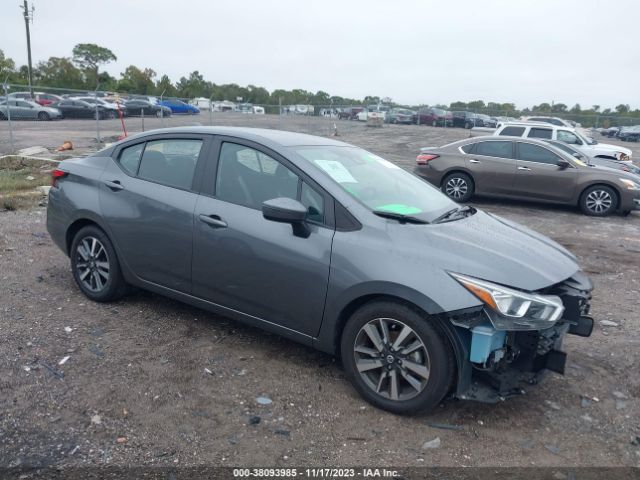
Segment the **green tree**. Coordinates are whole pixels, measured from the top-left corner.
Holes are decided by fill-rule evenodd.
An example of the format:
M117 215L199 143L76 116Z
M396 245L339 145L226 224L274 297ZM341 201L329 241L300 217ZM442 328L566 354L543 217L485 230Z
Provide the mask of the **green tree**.
M600 108L601 108L600 105L593 105L592 108L594 112L599 112Z
M571 108L570 113L578 114L581 113L582 110L580 104L577 103Z
M183 77L177 82L176 87L179 97L189 98L200 97L204 96L208 98L210 95L212 90L209 84L204 80L203 75L196 70L190 73L188 78Z
M118 89L123 91L141 94L155 94L155 84L153 79L156 75L155 71L149 68L142 70L133 65L129 65L121 75L121 77L118 83Z
M4 52L0 48L0 81L4 81L8 74L14 73L15 68L15 62L10 58L5 56Z
M167 75L165 73L156 84L155 91L156 95L162 95L165 97L173 97L177 95L177 91L175 87Z
M627 114L630 110L630 106L627 104L620 104L615 107L615 110L620 114Z
M34 80L36 84L46 86L74 89L81 89L85 86L82 71L75 66L69 58L63 57L50 57L47 61L39 62L34 70Z
M74 47L72 52L74 61L84 70L87 77L87 84L97 86L99 79L99 66L117 60L116 56L110 49L91 43L81 43Z
M551 112L556 113L565 113L567 110L567 105L562 103L558 103L551 106Z
M467 109L474 111L480 111L485 109L486 107L485 102L481 100L475 100L477 101L468 102L467 107Z

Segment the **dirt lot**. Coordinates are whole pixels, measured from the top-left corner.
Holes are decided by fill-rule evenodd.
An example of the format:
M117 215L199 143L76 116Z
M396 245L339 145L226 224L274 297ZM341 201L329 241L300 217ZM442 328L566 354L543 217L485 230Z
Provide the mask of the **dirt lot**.
M545 233L573 251L596 285L592 311L598 322L591 338L569 337L566 344L570 364L564 377L553 374L522 396L494 406L450 400L429 415L398 417L376 409L363 402L347 382L339 365L330 357L294 343L143 291L115 304L94 304L81 295L73 282L67 258L53 245L45 229L45 208L0 214L0 466L35 465L75 466L82 465L377 466L640 466L640 333L640 213L604 219L587 218L570 208L481 200L474 204ZM443 143L465 136L465 130L394 126L374 130L349 121L337 124L342 140L362 146L405 166L412 165L418 147ZM21 122L15 140L20 147L39 145L53 148L69 138L83 150L91 147L95 121L68 121L47 123ZM287 119L230 116L216 123L261 125L327 134L334 123L327 119ZM172 124L208 123L206 115L171 119ZM104 121L102 134L117 135L117 121ZM441 447L423 451L422 444L438 437ZM0 138L6 148L7 132L5 121L0 126ZM258 396L270 397L272 404L259 405ZM161 120L147 119L147 128L159 124Z

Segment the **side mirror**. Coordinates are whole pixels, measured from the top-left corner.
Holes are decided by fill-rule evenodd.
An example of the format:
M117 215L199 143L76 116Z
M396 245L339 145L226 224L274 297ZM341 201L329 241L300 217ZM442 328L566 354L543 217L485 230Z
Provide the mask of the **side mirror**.
M281 197L265 201L262 205L263 217L268 220L283 223L288 223L292 225L294 235L306 238L310 235L309 229L305 222L307 215L307 209L298 201L293 199Z
M560 169L565 169L569 167L570 166L570 162L567 162L569 161L563 159L559 159L556 163L559 168L560 166Z

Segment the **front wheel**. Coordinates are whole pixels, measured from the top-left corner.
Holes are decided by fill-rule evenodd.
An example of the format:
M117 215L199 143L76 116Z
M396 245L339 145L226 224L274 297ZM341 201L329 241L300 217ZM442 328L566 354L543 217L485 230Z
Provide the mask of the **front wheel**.
M612 213L617 208L618 198L617 194L612 188L605 185L598 185L587 188L581 195L579 204L583 213L590 216L606 216Z
M50 120L50 117L47 112L39 112L37 117L39 121L46 121Z
M102 230L95 226L88 226L81 229L74 238L70 252L71 266L74 278L81 291L90 299L97 302L107 302L119 299L127 293L128 287L122 275L116 253L110 240Z
M362 307L352 315L344 329L341 341L342 362L348 377L358 392L369 402L375 406L395 413L406 414L433 408L438 405L452 387L455 373L454 356L450 344L440 326L420 311L404 304L390 301L374 301Z
M469 201L474 193L474 183L471 177L467 174L460 172L456 172L446 176L442 183L441 188L442 192L455 202L462 203Z

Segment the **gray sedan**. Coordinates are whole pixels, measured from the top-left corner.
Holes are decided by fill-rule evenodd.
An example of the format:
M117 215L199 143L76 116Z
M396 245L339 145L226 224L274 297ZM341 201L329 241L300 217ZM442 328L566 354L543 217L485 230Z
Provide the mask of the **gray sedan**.
M61 112L58 109L49 107L42 106L35 102L26 100L10 98L0 103L0 120L7 120L10 115L12 120L21 120L25 119L45 121L55 119L62 118Z
M588 316L592 285L571 253L551 240L517 224L470 207L460 207L435 188L383 158L359 148L330 139L273 130L213 127L186 127L151 131L125 140L87 158L64 160L53 173L46 223L52 239L70 259L72 274L80 290L93 301L104 302L124 297L133 285L243 322L340 356L348 378L364 399L381 408L400 413L433 408L446 396L492 402L523 393L523 385L534 384L546 369L563 373L566 355L559 349L566 333L589 337L594 321Z

